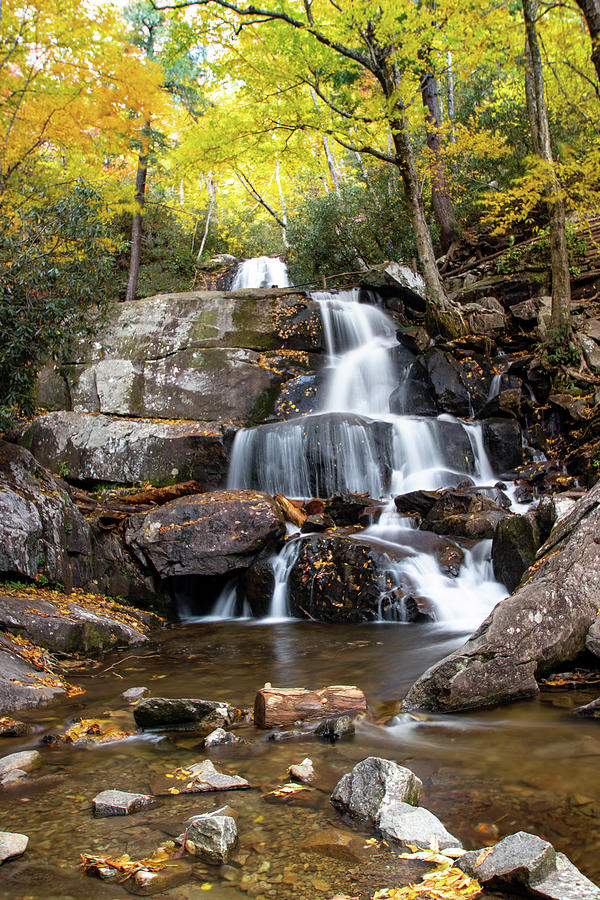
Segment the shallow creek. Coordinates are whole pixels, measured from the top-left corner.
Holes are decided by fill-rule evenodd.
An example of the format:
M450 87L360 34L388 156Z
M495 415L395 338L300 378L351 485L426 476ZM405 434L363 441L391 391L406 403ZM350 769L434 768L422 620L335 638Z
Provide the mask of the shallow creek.
M363 858L355 864L300 851L299 843L326 827L349 828L330 804L328 795L340 776L366 755L378 755L406 764L425 781L423 801L467 847L477 846L520 829L537 832L567 854L592 879L600 878L599 837L600 789L596 775L600 751L597 724L570 717L570 709L593 698L589 691L546 691L538 701L465 716L396 717L398 701L414 678L463 639L439 626L387 624L347 627L295 622L269 623L231 621L172 626L156 634L153 646L108 656L93 670L95 677L71 679L86 688L86 694L20 716L41 726L32 738L2 741L2 755L29 747L39 747L44 763L26 785L0 794L0 829L28 833L31 842L24 858L1 867L2 898L116 898L127 895L124 887L79 874L79 854L148 856L162 841L181 832L184 819L228 803L239 812L240 849L231 866L221 870L197 863L190 882L161 895L177 900L201 896L201 884L212 883L210 897L234 900L247 896L303 898L332 897L337 891L366 900L380 887L404 883L416 874L387 849L361 843ZM112 717L128 729L133 728L132 712L119 695L130 686L147 685L154 696L189 696L223 700L251 707L255 693L267 680L279 687L355 683L365 691L370 709L351 740L331 745L313 737L307 725L301 737L276 743L249 724L237 731L248 743L201 751L198 735L177 734L161 739L141 735L105 747L60 746L59 750L40 743L45 734L59 733L77 717ZM153 778L208 756L219 766L246 777L254 787L250 791L162 797L157 808L121 818L93 819L91 798L106 788L148 792ZM271 805L260 796L285 781L287 767L310 755L318 775L317 789L303 795L309 806Z

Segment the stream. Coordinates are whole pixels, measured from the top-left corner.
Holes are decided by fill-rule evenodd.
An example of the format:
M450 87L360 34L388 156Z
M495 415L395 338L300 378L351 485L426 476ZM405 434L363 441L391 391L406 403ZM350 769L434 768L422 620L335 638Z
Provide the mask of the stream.
M402 715L399 698L427 668L461 644L507 592L493 577L489 541L468 542L459 576L446 574L420 543L421 532L396 512L392 497L405 491L455 486L466 478L491 490L496 479L484 450L480 424L444 416L429 418L410 416L410 395L405 391L411 362L398 362L394 322L378 307L359 303L358 292L314 293L321 307L328 357L316 414L239 431L234 447L228 487L279 491L293 498L326 497L334 491L367 491L383 505L383 514L357 537L392 553L386 572L392 586L425 598L435 611L435 622L406 623L400 602L386 621L360 625L328 625L289 618L287 579L302 539L294 530L272 565L276 577L268 619L250 619L238 582L229 583L211 610L188 598L181 622L154 633L148 646L107 656L82 677L69 676L86 693L18 714L37 728L28 739L3 739L2 754L38 747L44 760L35 776L0 796L0 829L30 835L28 854L2 868L1 897L72 900L126 897L126 887L83 876L78 868L81 853L146 858L163 841L182 833L185 818L229 804L239 813L240 846L230 865L217 869L195 861L189 882L163 895L176 900L199 897L201 888L216 900L251 896L306 900L342 893L366 900L378 889L407 882L405 865L389 849L365 842L371 835L359 832L361 849L354 862L303 851L302 842L327 828L358 829L342 820L328 800L334 785L357 761L374 754L409 766L425 783L423 802L468 847L481 847L518 830L531 831L549 840L593 880L600 879L600 792L596 775L600 754L597 723L572 717L570 710L595 698L594 690L545 689L536 701L465 715ZM288 740L269 740L269 734L246 724L237 731L246 743L201 750L198 734L136 735L108 746L86 746L43 743L44 737L62 732L78 717L110 719L127 731L135 731L131 708L120 695L129 687L146 685L154 696L207 698L249 707L265 681L279 687L318 687L334 684L357 684L366 694L369 713L357 721L355 737L331 745L315 737L308 723ZM94 819L90 801L102 789L150 792L153 779L208 756L217 766L249 779L251 791L162 797L156 808L123 818ZM287 767L310 756L317 773L316 788L292 803L269 804L261 796L287 781ZM248 265L237 287L288 283L285 269L262 259Z

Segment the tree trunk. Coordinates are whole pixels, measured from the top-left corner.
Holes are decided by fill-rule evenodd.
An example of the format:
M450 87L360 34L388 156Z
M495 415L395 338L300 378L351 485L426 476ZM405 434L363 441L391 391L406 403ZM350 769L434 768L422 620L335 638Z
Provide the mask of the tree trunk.
M427 145L433 156L433 164L431 177L432 183L432 203L435 217L438 225L441 245L444 252L448 250L455 236L456 224L450 196L446 166L442 151L439 129L442 124L437 80L431 72L423 77L421 84L422 101L426 112L425 116L427 131L426 139Z
M197 263L201 260L209 233L210 224L216 203L216 185L212 173L209 173L207 187L209 199L209 204L205 223L205 227L201 243L197 255Z
M452 143L456 142L454 127L455 109L454 73L452 52L448 50L447 53L447 66L446 71L447 87L448 109L448 117L450 125L450 139Z
M536 0L523 0L523 11L528 47L531 58L536 107L540 158L548 164L549 178L546 190L550 224L550 237L552 280L552 299L551 328L556 339L568 339L570 331L570 303L571 299L570 278L565 222L565 207L560 184L554 170L548 118L545 97L542 62L535 21L537 4Z
M527 38L525 44L525 57L526 61L525 70L525 88L526 102L531 134L533 150L536 155L541 156L540 144L539 125L539 116L538 112L533 71L533 63Z
M254 707L254 722L257 727L269 728L275 725L284 725L291 724L299 720L311 719L362 711L366 711L366 699L364 693L358 687L343 685L330 686L313 692L302 688L276 689L267 684L256 695Z
M596 70L600 82L600 0L576 0L585 18L589 31L592 44L591 58Z
M133 217L131 236L131 243L129 277L125 301L135 300L138 282L141 253L142 221L142 213L144 206L147 175L147 157L140 155L138 159L138 164L136 176L135 201L137 209Z

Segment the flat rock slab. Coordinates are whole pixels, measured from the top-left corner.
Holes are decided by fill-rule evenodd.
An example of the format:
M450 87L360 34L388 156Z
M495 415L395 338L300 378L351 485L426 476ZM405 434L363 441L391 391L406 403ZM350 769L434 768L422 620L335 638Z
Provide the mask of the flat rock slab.
M539 691L536 678L554 670L563 663L573 660L584 648L589 629L595 621L600 603L600 545L597 541L600 524L600 481L553 528L550 536L538 553L538 560L527 582L512 595L499 603L471 638L460 648L433 666L412 686L403 702L403 709L462 710L482 708L535 696Z
M5 712L37 707L46 703L58 695L66 693L66 688L59 683L53 684L44 683L42 679L43 673L28 663L12 650L12 644L8 638L0 633L0 711Z
M457 861L456 865L485 886L514 889L532 896L554 900L600 900L600 889L588 879L562 854L556 852L551 844L538 836L524 832L518 832L508 836L492 847L468 852Z
M248 568L261 550L276 545L285 536L285 524L282 514L271 496L262 492L246 490L219 491L179 498L147 513L142 513L131 517L126 532L125 541L145 564L148 560L162 578L186 575L221 575L230 571Z
M391 761L376 757L368 757L355 765L351 772L344 775L337 784L331 796L331 801L339 810L362 820L372 827L378 826L381 813L390 804L402 802L417 806L422 789L422 782L410 770Z
M236 707L216 701L190 698L149 698L140 700L133 712L135 721L139 728L151 730L196 731L211 730L216 727L229 726L241 718L241 711Z
M0 864L15 857L22 855L26 850L29 840L28 836L18 833L0 832Z
M218 770L210 760L204 760L186 767L178 769L154 781L151 786L154 794L166 795L173 794L200 793L214 791L225 791L247 789L251 787L248 781L240 776L223 773Z
M35 751L21 751L6 756L0 759L0 776L4 775L13 770L20 770L24 772L29 772L41 765L42 759L40 752Z
M379 816L378 825L379 831L386 840L403 844L416 844L424 849L430 847L433 840L437 841L439 848L444 849L450 847L462 847L461 842L447 830L443 824L435 815L425 808L414 806L404 802L387 802L382 805Z
M129 815L140 810L148 809L157 805L157 801L153 797L143 794L112 790L104 790L93 799L94 814L97 818L115 816L122 816Z
M206 422L164 422L97 415L68 411L57 411L36 417L23 433L22 444L30 450L38 461L53 472L68 471L69 477L79 481L130 484L141 482L199 481L209 488L217 488L226 480L230 446L235 430L232 426Z

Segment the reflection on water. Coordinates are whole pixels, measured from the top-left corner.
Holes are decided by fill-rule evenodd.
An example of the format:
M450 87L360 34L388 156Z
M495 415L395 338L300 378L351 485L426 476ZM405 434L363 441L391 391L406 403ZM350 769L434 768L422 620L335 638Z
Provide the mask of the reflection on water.
M467 846L480 846L487 834L502 836L519 829L537 832L568 854L585 873L598 881L600 868L598 856L600 793L595 773L600 756L597 723L571 719L569 710L593 697L584 692L546 694L538 701L464 716L402 715L397 701L421 672L459 644L463 637L432 626L381 625L342 627L296 622L269 624L222 622L173 627L158 634L161 654L145 648L106 658L96 672L122 659L111 671L80 681L88 693L37 712L28 710L20 716L43 725L34 738L2 741L1 755L37 745L44 734L60 731L76 716L114 716L124 727L132 727L131 710L119 696L129 686L147 685L154 696L218 698L250 707L256 691L267 681L281 687L357 683L366 693L370 710L351 741L329 746L315 739L308 728L294 741L274 742L250 726L239 732L249 743L210 751L213 761L249 779L255 791L161 799L159 808L120 819L93 819L89 802L102 789L147 790L154 777L202 758L198 735L172 735L164 740L141 738L102 748L39 746L44 760L35 783L0 795L0 829L30 834L30 848L24 858L2 867L3 898L126 897L125 889L78 875L79 853L147 855L162 841L178 832L185 817L229 803L238 811L242 866L222 873L198 863L194 876L216 884L209 896L234 899L249 896L239 888L240 877L260 879L264 896L299 898L329 897L339 891L364 899L399 876L397 857L365 847L365 859L358 865L299 852L299 842L325 826L347 827L329 804L329 793L340 776L366 755L379 755L408 764L425 782L424 801ZM287 766L310 755L320 778L309 808L268 805L260 796L285 779ZM165 894L173 900L197 896L199 880Z

